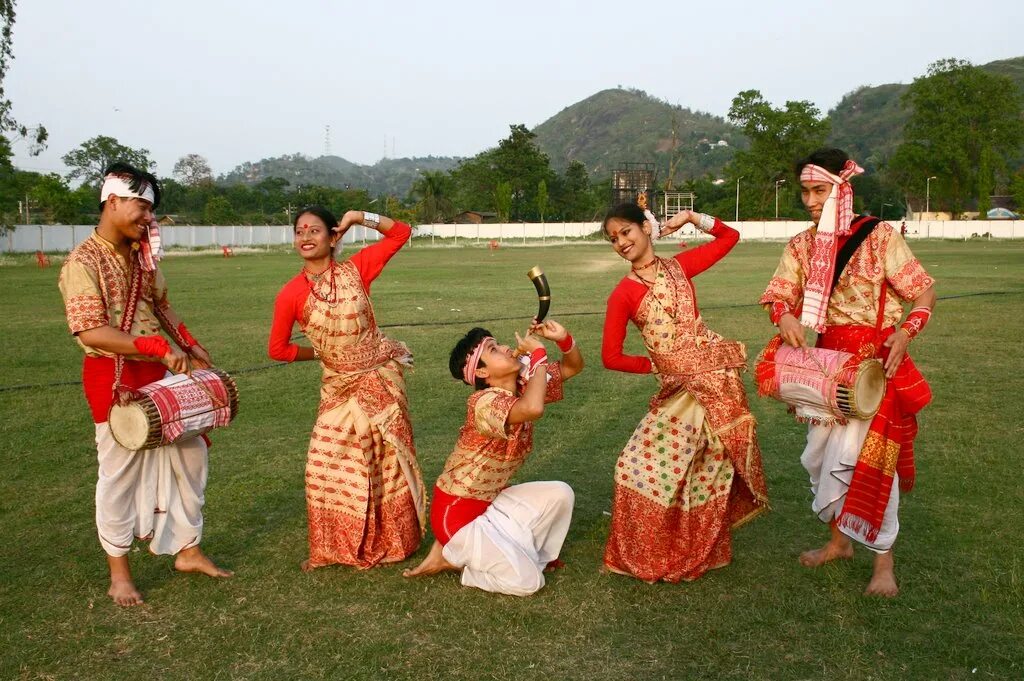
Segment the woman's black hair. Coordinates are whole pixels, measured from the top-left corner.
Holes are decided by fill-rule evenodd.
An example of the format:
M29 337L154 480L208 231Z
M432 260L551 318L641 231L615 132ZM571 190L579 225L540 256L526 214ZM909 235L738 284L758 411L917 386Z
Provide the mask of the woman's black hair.
M602 223L602 230L605 236L608 237L608 232L607 228L610 221L615 219L622 220L642 226L647 218L643 210L636 203L626 202L617 205L607 212Z
M813 152L808 156L796 162L794 168L797 179L806 165L816 165L821 167L838 176L843 169L849 158L848 154L843 150L836 148L822 148Z
M142 193L148 185L153 191L154 197L152 207L153 211L158 207L161 199L161 190L157 179L152 173L141 170L125 162L114 162L106 168L100 181L102 186L103 178L111 174L119 176L127 181L131 190L136 193ZM106 197L102 197L98 207L101 213L105 207Z
M338 224L338 219L327 209L319 205L312 205L301 208L297 213L293 223L293 228L297 227L301 216L305 214L312 214L319 218L326 226L329 230L333 230Z
M473 327L464 337L459 340L451 352L449 362L449 368L453 377L462 382L466 362L470 354L483 339L492 335L489 330L479 327ZM487 382L482 378L476 377L474 386L478 391L487 388ZM485 366L482 358L477 367Z

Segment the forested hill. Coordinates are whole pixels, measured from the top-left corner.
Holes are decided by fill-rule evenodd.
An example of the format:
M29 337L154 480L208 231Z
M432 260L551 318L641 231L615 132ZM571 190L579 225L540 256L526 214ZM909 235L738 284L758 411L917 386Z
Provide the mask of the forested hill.
M383 159L372 165L358 165L337 156L324 156L313 158L300 154L295 154L244 163L218 178L218 183L229 185L239 183L254 185L270 177L282 178L288 180L292 188L301 185L316 185L340 188L348 187L365 189L372 194L388 194L404 197L422 171L446 171L455 167L460 159L449 157L434 157Z
M678 181L711 175L719 177L737 149L746 147L745 137L725 119L668 103L637 89L606 89L571 105L534 128L537 145L548 155L555 170L562 171L572 159L583 162L592 178L604 178L621 162L655 162L659 180L667 179L671 157L677 162L675 176ZM389 193L403 198L423 170L447 171L456 167L461 159L449 157L384 159L372 165L358 165L336 156L309 157L297 154L242 164L219 178L218 182L256 184L269 177L286 178L292 186L305 185L363 188L374 194ZM863 165L875 170L889 159L902 140L902 130L909 114L900 101L908 87L907 83L860 87L844 97L828 114L832 125L830 142L849 151ZM1010 77L1024 92L1024 56L979 66L988 72ZM675 154L669 154L675 139Z
M672 105L636 89L607 89L599 92L568 107L534 128L538 145L549 157L554 168L561 170L572 160L582 161L593 177L607 176L620 162L652 162L657 165L659 178L664 179L669 169L674 127L678 177L702 176L708 173L719 175L738 145L744 145L744 139L737 129L722 118ZM729 146L715 146L723 140Z
M856 159L868 168L875 169L890 158L902 140L902 130L910 112L902 106L901 99L909 84L887 84L877 86L863 86L846 95L828 114L833 127L830 142L846 150ZM978 67L990 73L1010 77L1024 92L1024 56L1011 59L996 61Z

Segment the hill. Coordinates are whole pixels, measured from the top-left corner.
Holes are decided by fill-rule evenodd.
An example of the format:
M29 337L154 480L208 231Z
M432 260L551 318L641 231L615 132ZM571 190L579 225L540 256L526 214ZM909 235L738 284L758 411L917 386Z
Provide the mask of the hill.
M253 185L271 177L287 179L293 187L300 185L319 185L338 188L350 187L366 189L370 194L389 194L404 197L423 170L448 171L458 165L459 159L450 157L434 157L383 159L372 165L359 165L337 156L324 156L313 158L300 154L293 154L241 164L218 178L218 183L225 184L243 183Z
M534 128L540 148L548 154L555 169L561 171L572 159L583 162L592 176L605 176L621 162L651 162L656 164L659 178L664 179L668 174L675 126L675 150L678 161L676 178L718 174L733 155L735 148L746 143L736 128L722 118L670 104L637 89L607 89L599 92L564 109ZM717 146L722 140L728 145Z

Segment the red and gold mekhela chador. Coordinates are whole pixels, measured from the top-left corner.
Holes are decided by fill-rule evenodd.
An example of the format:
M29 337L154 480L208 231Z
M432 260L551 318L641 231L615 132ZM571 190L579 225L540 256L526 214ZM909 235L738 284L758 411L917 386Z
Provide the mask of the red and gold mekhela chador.
M731 530L769 508L755 421L749 410L740 372L745 368L745 349L741 343L727 340L704 326L690 279L722 258L738 240L738 232L716 220L714 241L671 258L660 258L655 270L641 273L655 282L649 286L625 277L608 299L602 354L605 367L635 373L651 373L653 361L660 389L617 461L611 527L603 562L612 571L629 574L648 582L692 580L731 561ZM650 358L621 354L629 319L639 328Z
M283 287L276 300L269 355L278 360L293 361L299 348L288 341L292 326L296 321L319 355L323 368L320 406L308 449L305 478L311 567L338 563L364 568L405 559L417 549L425 527L425 492L415 452L403 371L413 360L406 346L383 335L376 323L368 292L371 283L412 233L408 225L396 222L381 241L365 248L343 263L333 263L329 271L313 280L301 273Z
M826 317L827 329L818 338L816 346L850 352L865 358L876 357L885 360L889 349L881 345L893 331L903 315L903 301L912 301L934 285L934 280L915 257L900 234L888 222L878 224L853 254L831 293ZM821 518L835 521L844 532L877 550L890 548L896 534L884 539L879 536L887 506L894 510L889 500L894 478L898 477L900 490L909 492L915 481L913 442L918 430L916 415L931 399L931 389L907 353L894 376L887 381L885 394L878 412L872 420L859 450L839 518ZM803 298L803 284L813 256L814 228L794 236L787 245L777 269L760 301L766 307L782 301L798 317ZM808 471L824 485L832 485L840 475L838 470ZM824 512L833 499L823 498L815 502L816 512ZM844 423L810 428L843 428ZM842 247L848 237L840 237L838 247ZM895 527L897 523L888 521L885 525Z

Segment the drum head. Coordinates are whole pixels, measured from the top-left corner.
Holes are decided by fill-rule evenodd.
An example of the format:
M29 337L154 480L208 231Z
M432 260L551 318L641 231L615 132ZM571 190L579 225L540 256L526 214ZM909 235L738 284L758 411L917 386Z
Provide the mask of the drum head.
M858 371L855 388L855 407L856 417L862 419L868 419L874 416L877 412L884 394L886 382L883 366L879 360L866 360L861 365Z
M109 411L108 421L113 437L119 444L127 449L134 451L142 449L148 438L150 427L149 420L144 410L139 404L132 402L125 405L114 404Z

